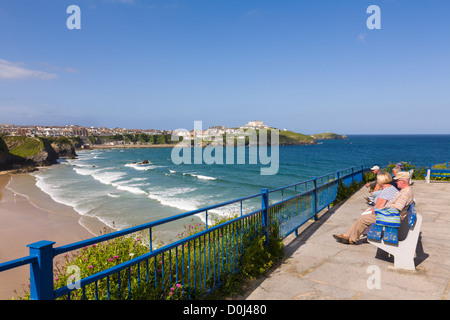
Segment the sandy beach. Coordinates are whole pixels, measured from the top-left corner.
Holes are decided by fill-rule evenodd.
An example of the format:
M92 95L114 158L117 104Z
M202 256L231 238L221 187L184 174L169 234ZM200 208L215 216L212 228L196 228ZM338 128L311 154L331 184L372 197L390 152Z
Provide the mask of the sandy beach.
M28 249L26 245L42 240L56 241L55 247L90 238L103 232L105 225L95 218L86 218L81 216L71 207L57 203L35 185L35 178L29 174L11 174L0 171L0 263L23 257L28 255ZM29 266L25 266L0 273L0 300L10 299L17 296L14 292L16 289L19 296L23 296L23 287L27 287L29 282Z

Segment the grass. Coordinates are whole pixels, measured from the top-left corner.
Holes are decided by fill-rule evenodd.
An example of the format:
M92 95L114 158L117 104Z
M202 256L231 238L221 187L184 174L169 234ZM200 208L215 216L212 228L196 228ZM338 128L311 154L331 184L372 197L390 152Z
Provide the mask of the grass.
M306 135L286 130L287 131L280 130L279 133L279 141L280 145L287 144L312 143L311 144L315 142L314 138Z
M17 156L24 158L30 158L36 155L41 151L44 149L44 145L43 141L37 138L30 138L25 137L25 139L22 139L20 144L10 149L10 153ZM17 137L20 138L22 137Z

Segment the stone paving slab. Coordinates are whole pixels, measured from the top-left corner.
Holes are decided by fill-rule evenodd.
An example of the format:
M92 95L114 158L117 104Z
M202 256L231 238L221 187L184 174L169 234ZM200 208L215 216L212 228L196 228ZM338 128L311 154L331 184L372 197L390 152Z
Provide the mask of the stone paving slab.
M432 182L428 184L424 181L414 181L413 188L416 204L416 210L424 217L415 257L416 271L410 271L393 268L393 257L389 257L385 252L366 242L360 241L355 245L346 245L336 242L332 236L336 233L342 234L367 206L363 198L368 192L365 186L343 203L320 213L318 221L306 223L299 231L299 236L292 235L285 239L286 257L279 267L265 277L255 282L253 289L248 291L243 298L250 300L365 300L388 300L392 299L421 300L450 300L450 182ZM379 282L379 288L373 285Z

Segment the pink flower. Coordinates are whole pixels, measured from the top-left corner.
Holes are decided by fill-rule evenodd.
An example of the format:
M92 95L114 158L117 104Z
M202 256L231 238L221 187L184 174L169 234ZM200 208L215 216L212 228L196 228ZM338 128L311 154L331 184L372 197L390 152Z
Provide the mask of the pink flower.
M173 287L171 287L170 290L173 291L176 289Z
M94 267L91 265L89 265L88 268L91 269Z
M112 262L114 260L111 258L107 260L110 262Z
M176 284L176 287L179 288L181 287L181 284Z
M169 292L169 295L172 296L173 294L173 292Z
M136 241L140 241L140 238L137 238Z
M112 257L115 259L118 259L120 257L116 255Z

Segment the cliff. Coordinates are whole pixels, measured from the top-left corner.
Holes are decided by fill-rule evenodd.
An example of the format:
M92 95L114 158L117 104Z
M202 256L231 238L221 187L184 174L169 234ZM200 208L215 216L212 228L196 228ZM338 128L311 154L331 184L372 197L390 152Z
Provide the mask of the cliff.
M58 157L68 158L73 159L77 157L75 150L76 146L69 142L64 141L59 143L57 142L53 142L52 141L51 146L55 151L58 155Z
M50 139L21 136L0 136L0 170L13 169L17 169L21 171L33 171L38 166L47 166L57 163L57 159L60 157L68 157L72 158L76 156L74 147L70 144L59 143L54 141L50 143Z
M1 136L0 137L0 170L8 164L10 159L10 156L8 148L6 144L3 140Z

